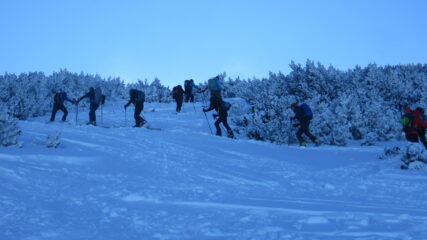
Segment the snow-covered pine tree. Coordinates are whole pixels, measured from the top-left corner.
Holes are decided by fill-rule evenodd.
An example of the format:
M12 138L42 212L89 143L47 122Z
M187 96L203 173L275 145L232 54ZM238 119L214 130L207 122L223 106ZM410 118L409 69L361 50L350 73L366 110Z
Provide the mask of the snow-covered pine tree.
M6 105L2 102L0 105L0 146L9 146L17 144L17 139L19 136L21 132L18 126L17 120L15 119L8 113Z

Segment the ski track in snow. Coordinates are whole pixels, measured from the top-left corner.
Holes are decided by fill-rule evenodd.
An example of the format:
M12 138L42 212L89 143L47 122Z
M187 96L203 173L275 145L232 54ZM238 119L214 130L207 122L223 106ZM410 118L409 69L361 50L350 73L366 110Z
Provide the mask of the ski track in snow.
M0 239L38 239L261 239L337 239L382 240L397 239L404 240L425 239L427 234L427 174L423 171L401 171L398 160L379 160L375 157L383 151L383 146L402 143L384 143L380 146L362 147L355 144L348 147L323 146L302 148L294 146L282 146L245 139L241 136L236 140L211 135L199 102L195 113L192 104L185 104L183 113L174 113L175 104L146 103L144 116L152 127L161 128L161 132L144 128L133 128L133 111L128 111L126 119L122 107L125 102L113 102L104 107L102 122L99 109L97 115L100 127L82 125L88 120L87 109L81 109L77 125L72 109L67 123L47 123L48 116L21 121L23 147L0 148ZM46 135L61 131L61 145L55 150L43 146ZM213 129L213 119L209 113L208 118Z

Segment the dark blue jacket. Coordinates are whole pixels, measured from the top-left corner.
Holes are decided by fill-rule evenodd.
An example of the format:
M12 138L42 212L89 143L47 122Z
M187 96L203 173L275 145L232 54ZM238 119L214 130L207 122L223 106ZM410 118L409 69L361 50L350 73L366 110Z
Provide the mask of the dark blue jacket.
M71 103L75 103L70 99L68 98L66 93L64 92L59 92L61 93L56 93L54 97L54 100L55 104L64 104L64 101L69 101ZM59 94L59 98L55 97L58 95L56 94Z

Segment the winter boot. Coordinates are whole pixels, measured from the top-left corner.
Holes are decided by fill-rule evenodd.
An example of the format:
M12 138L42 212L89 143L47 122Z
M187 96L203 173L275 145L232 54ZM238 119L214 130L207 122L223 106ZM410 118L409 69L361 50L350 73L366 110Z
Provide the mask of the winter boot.
M85 125L91 125L96 126L96 121L90 121Z
M314 141L314 142L316 146L320 146L321 143L319 139L316 138Z
M301 141L300 144L300 146L304 146L303 147L307 146L307 142L305 141Z
M216 134L216 136L222 136L222 135L221 131L217 131Z
M230 129L228 130L227 131L227 136L230 138L234 138L234 135L232 130Z

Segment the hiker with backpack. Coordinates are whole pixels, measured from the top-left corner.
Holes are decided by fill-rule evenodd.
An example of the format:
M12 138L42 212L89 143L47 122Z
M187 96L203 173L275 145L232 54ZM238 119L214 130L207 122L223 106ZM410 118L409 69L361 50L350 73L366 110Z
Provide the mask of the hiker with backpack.
M405 111L405 112L401 119L402 126L402 130L405 134L405 138L410 142L417 143L419 142L418 136L418 132L416 128L415 127L415 116L413 112L410 108L406 108Z
M191 80L185 80L184 84L185 102L194 102L194 94L192 92L193 88L200 90L200 88L195 85L193 79L189 79Z
M183 98L184 92L184 91L181 85L178 85L174 87L172 91L172 96L174 100L175 100L177 105L176 110L176 111L178 114L181 110L183 102L184 96Z
M54 98L54 103L52 113L51 115L50 122L54 122L57 111L60 110L63 112L62 121L65 122L68 114L68 112L64 104L65 101L69 101L70 103L75 104L76 101L68 98L66 92L65 92L61 90L59 92L55 93Z
M416 111L415 116L419 119L416 123L417 130L419 139L422 143L427 150L427 142L425 134L426 134L426 127L425 122L426 124L426 118L424 113L424 109L420 107L417 107L415 111Z
M95 88L91 87L90 86L89 92L83 96L78 99L76 103L78 105L81 100L85 98L89 98L90 103L89 120L88 124L96 126L96 113L95 113L99 106L104 104L105 102L105 95L103 95L101 90L100 87Z
M300 144L300 146L305 146L308 144L307 143L302 136L303 133L311 139L311 141L318 145L320 144L320 140L310 133L309 128L310 122L313 118L313 114L310 108L307 104L304 103L300 105L296 104L298 103L293 103L292 105L291 103L291 108L295 114L295 116L291 117L291 121L295 120L295 119L299 121L299 123L292 124L294 128L299 126L299 128L296 134L298 140Z
M217 136L222 136L222 133L220 125L222 123L227 130L227 136L231 138L234 138L234 134L231 128L228 124L227 120L228 114L228 112L231 106L231 104L220 99L216 98L212 96L211 99L209 108L205 109L203 109L203 112L208 112L215 109L218 113L219 114L213 114L214 119L215 118L219 118L215 121L216 133Z
M129 102L124 105L125 110L130 104L134 104L135 107L134 112L135 125L132 127L142 127L146 120L140 116L140 115L144 108L145 97L145 93L142 91L135 89L131 89L129 92L130 98Z
M427 149L427 144L425 136L426 128L427 128L427 124L423 119L423 110L422 108L418 108L414 110L409 109L411 108L406 108L405 111L404 115L402 116L401 121L403 127L402 129L405 134L406 139L410 142L414 143L418 143L421 139L421 141L426 149Z
M208 84L204 89L200 90L200 93L204 93L205 91L209 89L211 95L211 99L217 99L222 100L221 93L221 89L222 91L223 87L220 80L221 80L221 77L219 75L215 77L208 80Z

